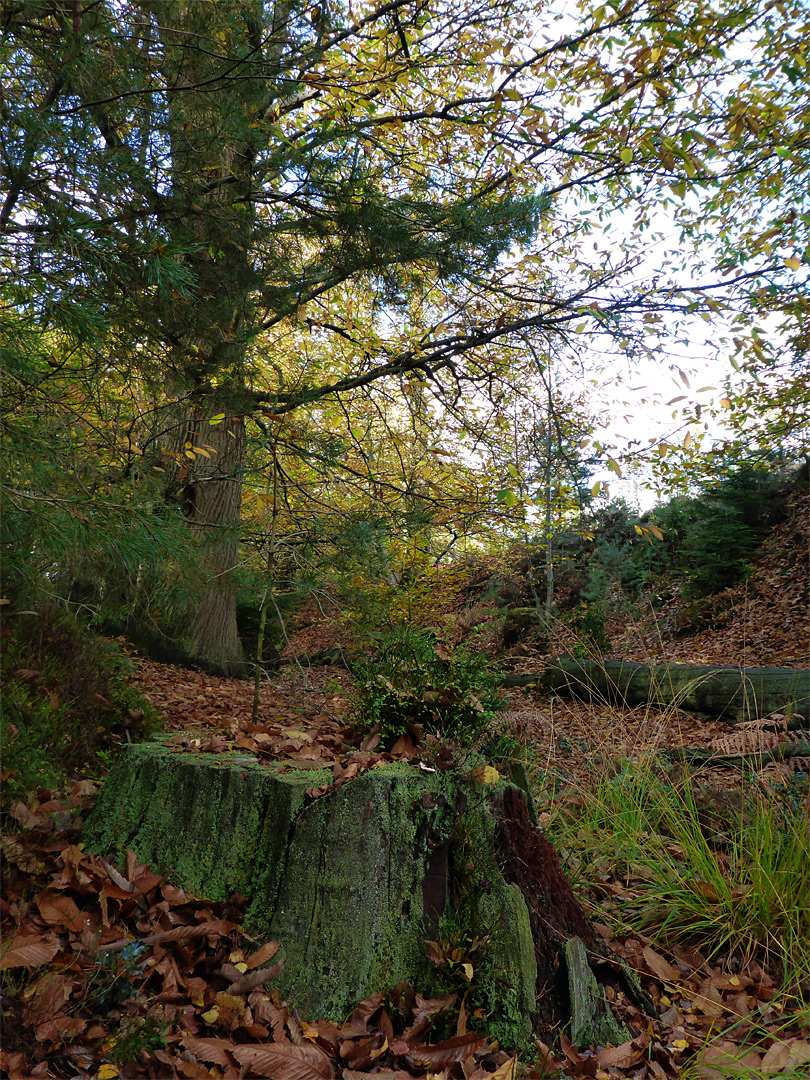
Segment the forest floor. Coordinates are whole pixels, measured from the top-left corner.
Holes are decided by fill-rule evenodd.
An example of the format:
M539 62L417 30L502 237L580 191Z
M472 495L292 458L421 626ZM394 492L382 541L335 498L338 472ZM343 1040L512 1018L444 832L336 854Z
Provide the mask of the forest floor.
M8 863L3 914L15 927L4 962L39 965L22 979L6 1022L7 1050L0 1061L10 1080L32 1077L152 1078L309 1080L334 1077L440 1078L595 1077L599 1080L693 1077L705 1080L773 1075L792 1078L809 1075L808 1011L777 998L778 972L752 959L740 965L636 931L610 929L607 910L618 897L631 895L639 882L631 866L595 884L580 883L580 897L609 947L636 971L659 1016L652 1023L622 999L613 1008L632 1036L622 1047L572 1047L563 1034L554 1054L538 1043L533 1066L488 1042L485 1023L460 1015L454 1034L430 1046L428 1028L448 1007L448 999L427 1002L412 995L395 1032L379 994L362 1004L343 1026L295 1013L258 981L239 994L238 972L267 978L270 953L240 931L241 906L194 899L129 858L125 872L80 850L75 829L93 796L94 787L83 780L63 797L46 791L14 812L21 831L4 843ZM353 678L343 667L284 668L262 684L258 724L251 723L252 686L244 681L215 677L135 658L137 682L183 748L213 751L239 747L304 768L331 765L336 782L343 782L384 756L347 746ZM511 690L499 724L522 743L537 790L541 824L546 826L566 803L572 806L623 762L677 746L708 747L728 731L725 725L669 710L604 708ZM720 829L740 808L739 774L706 769L695 776L697 797L707 821ZM400 756L419 754L407 745Z
M474 1080L548 1076L716 1080L773 1075L789 1078L810 1075L807 1002L779 994L779 970L755 959L716 955L609 924L608 909L640 885L632 866L578 884L581 899L611 949L635 970L659 1015L646 1020L624 1000L612 1004L632 1036L622 1047L572 1047L563 1034L554 1054L539 1043L530 1065L487 1041L485 1024L459 1013L454 1035L429 1046L428 1030L449 1004L407 995L396 1031L379 993L361 1005L343 1026L297 1015L264 986L273 952L242 933L239 897L223 904L192 898L129 858L124 871L81 850L77 830L96 788L80 779L66 793L43 791L12 809L18 831L3 838L6 1032L0 1067L10 1079L147 1077L198 1080L268 1077L272 1080L425 1076ZM290 638L299 663L289 662L262 681L257 724L252 722L253 684L159 664L132 653L136 683L183 748L214 751L240 747L266 758L282 758L296 768L331 767L335 783L344 782L383 757L352 736L353 678L343 666L307 666L304 657L345 642L335 622L303 619ZM544 828L630 761L651 760L665 748L718 746L728 735L728 726L670 709L586 704L509 690L497 726L510 736L530 771ZM793 533L776 533L747 584L713 599L714 626L679 636L685 613L674 597L639 622L610 619L611 657L650 662L806 667L810 631L807 606L808 566L796 564ZM486 615L478 624L469 591L448 599L442 627L459 641L471 627L499 665L524 672L541 670L550 655L568 650L571 632L564 625L546 653L529 640L503 649L500 623ZM703 769L691 776L702 825L720 832L739 811L746 792L734 770ZM774 791L793 782L782 763L748 779L758 790ZM419 756L408 742L395 749L400 758Z

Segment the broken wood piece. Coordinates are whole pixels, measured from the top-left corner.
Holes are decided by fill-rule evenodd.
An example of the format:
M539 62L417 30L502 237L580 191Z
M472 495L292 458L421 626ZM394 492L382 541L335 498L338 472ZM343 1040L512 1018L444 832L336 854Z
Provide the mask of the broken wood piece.
M571 1006L571 1042L577 1047L591 1047L599 1045L619 1046L633 1037L614 1017L604 993L591 968L586 948L581 938L571 937L564 948L568 975L568 983Z

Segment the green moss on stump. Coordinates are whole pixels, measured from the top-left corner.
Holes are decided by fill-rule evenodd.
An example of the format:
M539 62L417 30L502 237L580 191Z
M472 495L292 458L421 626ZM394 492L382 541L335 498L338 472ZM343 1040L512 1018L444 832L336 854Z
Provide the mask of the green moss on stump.
M424 938L432 936L425 918L425 881L435 869L436 852L446 851L459 833L459 823L474 822L477 843L494 844L494 827L484 806L467 811L468 785L450 773L429 773L397 763L376 768L315 801L304 794L307 788L327 782L331 774L312 770L284 771L283 766L246 762L237 755L178 754L156 743L123 747L83 832L88 849L122 855L128 848L195 894L221 901L238 891L248 899L245 927L262 938L280 941L287 961L277 988L310 1016L340 1021L362 997L406 979L428 994L431 972L424 958ZM508 885L497 872L474 884L480 892L478 933L493 939L486 971L497 984L499 1034L505 1043L517 1044L529 1034L535 987L534 949L526 906L517 887Z
M127 745L119 751L104 788L86 824L83 837L89 850L122 853L130 848L142 860L167 873L196 895L220 902L236 891L250 897L260 881L264 890L273 890L283 860L290 826L306 801L305 788L323 781L324 773L303 772L281 775L271 767L238 761L240 755L175 754L157 743Z
M585 945L579 937L573 937L566 943L565 954L571 1004L571 1041L576 1047L583 1048L599 1045L619 1046L631 1038L631 1033L616 1020L607 1002L603 989L598 983L590 967Z

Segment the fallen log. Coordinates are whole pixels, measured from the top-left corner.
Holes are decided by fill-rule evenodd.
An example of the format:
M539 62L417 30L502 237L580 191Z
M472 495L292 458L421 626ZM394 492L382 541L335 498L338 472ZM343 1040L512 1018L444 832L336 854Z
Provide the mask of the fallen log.
M661 752L671 760L685 763L692 766L751 768L759 770L771 762L788 760L794 758L810 758L810 742L804 741L780 743L772 747L741 752L735 754L723 753L707 749L684 747L667 749Z
M644 704L675 708L692 713L720 718L733 722L763 717L777 712L810 716L810 671L759 667L740 668L677 664L647 666L630 662L580 659L563 657L554 661L539 675L505 676L500 680L505 687L535 685L544 692L633 707Z

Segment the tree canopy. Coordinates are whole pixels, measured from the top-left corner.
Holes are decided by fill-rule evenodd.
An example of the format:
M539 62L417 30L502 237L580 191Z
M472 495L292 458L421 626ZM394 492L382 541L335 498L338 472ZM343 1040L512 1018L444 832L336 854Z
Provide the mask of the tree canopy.
M702 315L735 341L736 365L764 380L763 412L732 392L721 400L737 417L764 416L767 432L794 430L808 403L798 371L806 346L807 170L806 11L801 4L629 1L527 12L516 0L313 4L286 0L72 2L20 0L2 8L3 360L5 379L7 550L12 553L11 589L69 595L79 579L103 581L124 605L165 606L181 570L187 584L189 653L211 667L234 672L244 665L235 616L242 540L264 544L263 499L271 473L280 477L292 534L310 543L316 507L334 519L340 492L364 490L340 520L397 521L389 543L415 542L428 526L445 528L445 545L473 522L511 513L521 485L500 450L515 402L551 421L568 407L547 394L553 356L581 363L592 335L606 335L628 354L659 347L663 337ZM774 317L791 366L774 380L777 351L751 321ZM618 221L622 238L613 248L602 239ZM389 556L378 545L381 573L390 571ZM674 224L661 240L662 215Z

